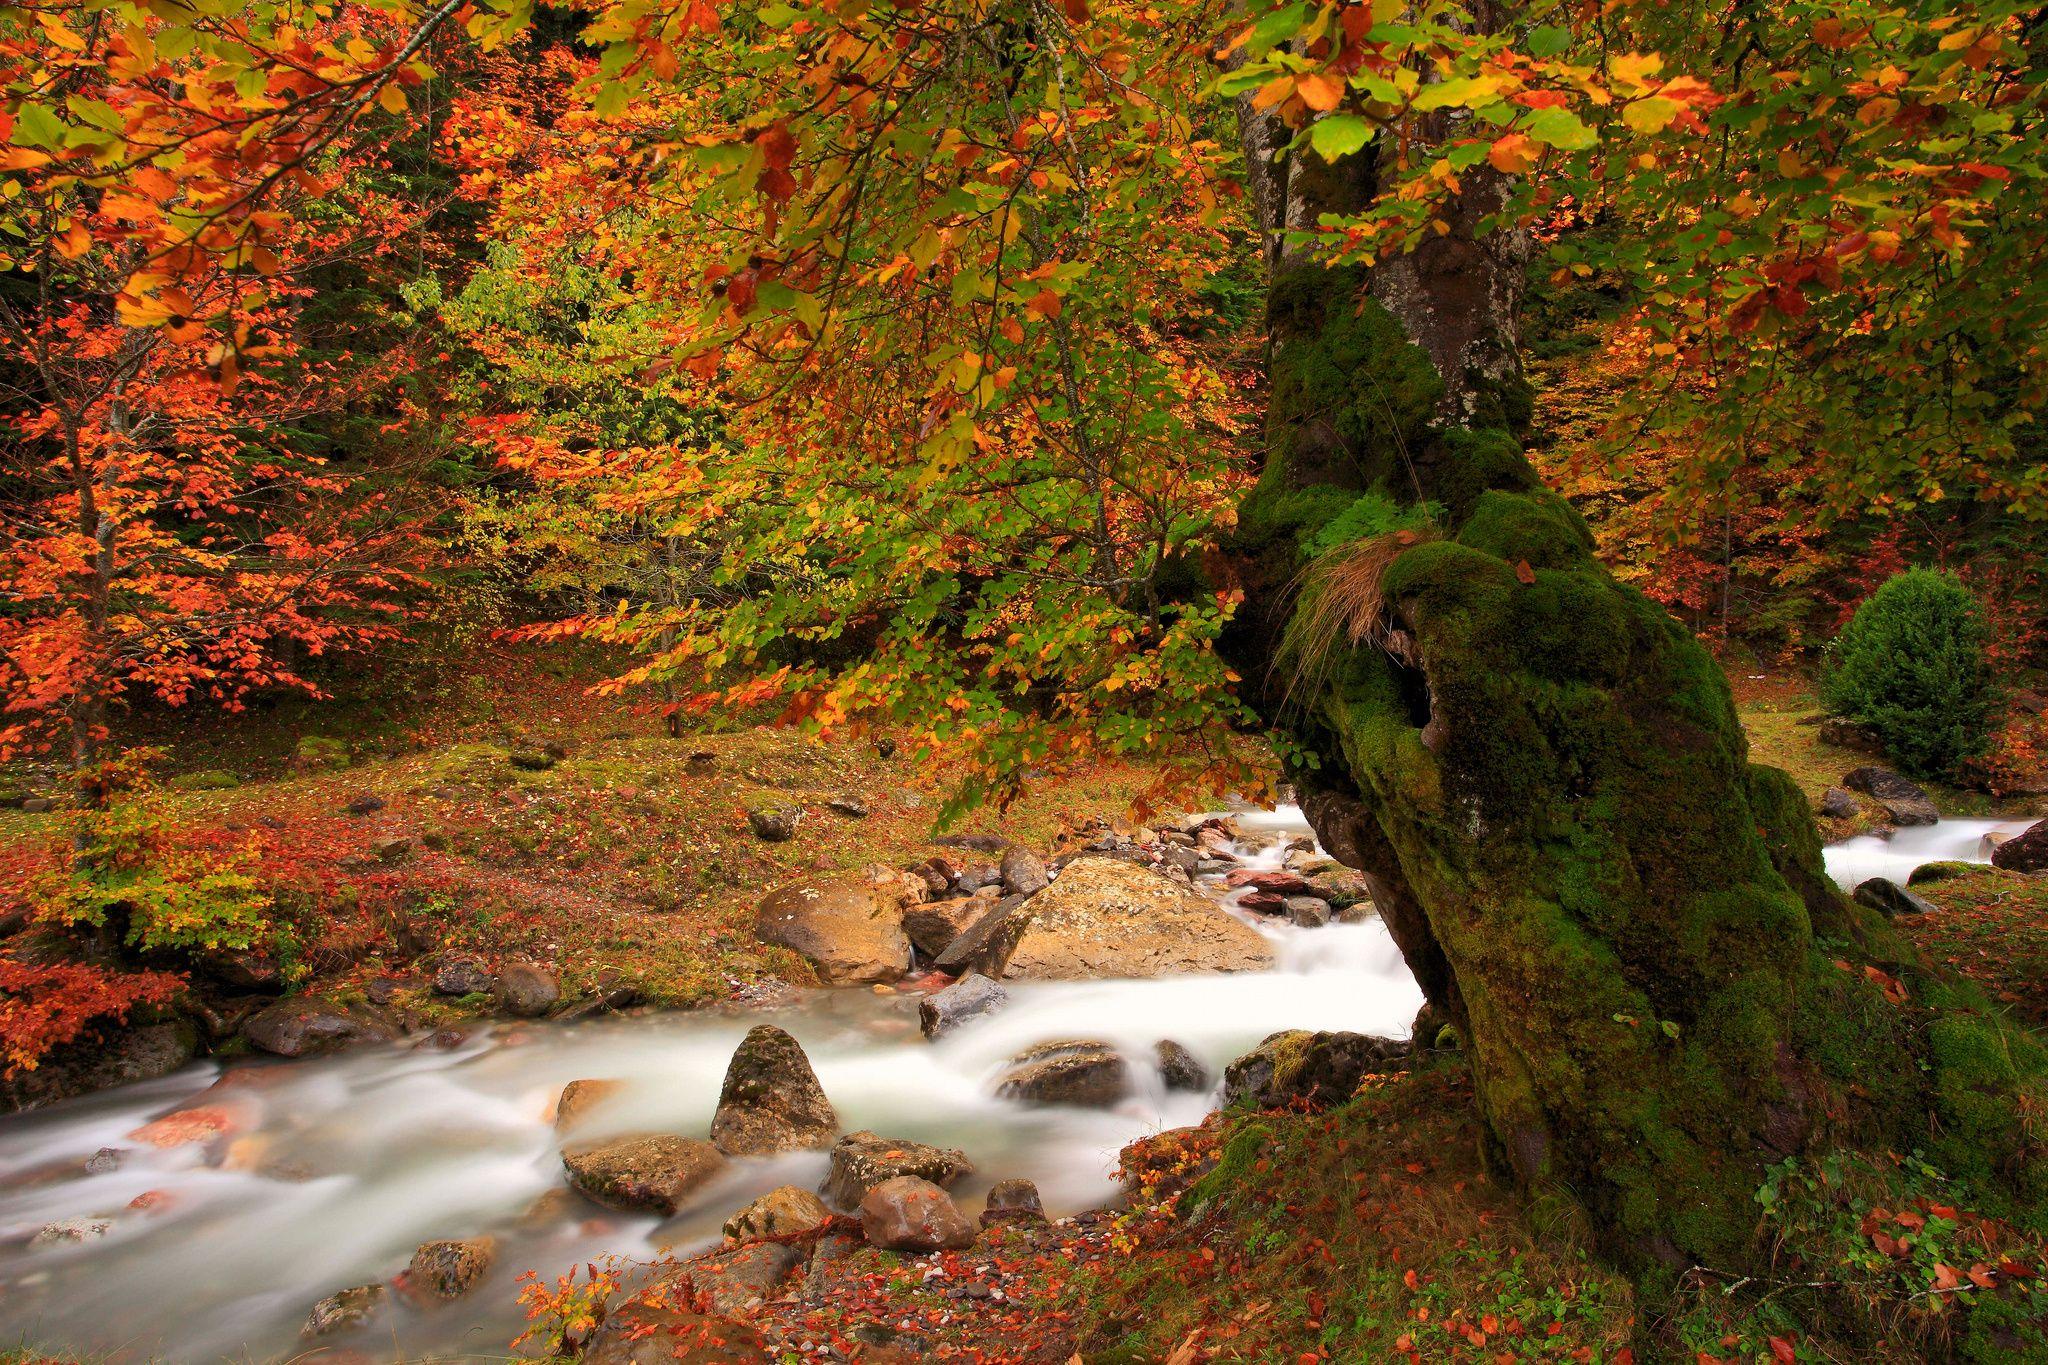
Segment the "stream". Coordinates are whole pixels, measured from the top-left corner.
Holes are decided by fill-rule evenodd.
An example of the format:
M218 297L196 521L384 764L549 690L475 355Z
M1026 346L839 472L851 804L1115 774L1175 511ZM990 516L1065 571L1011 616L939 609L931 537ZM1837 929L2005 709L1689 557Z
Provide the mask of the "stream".
M770 1020L799 1039L845 1128L960 1147L979 1169L953 1191L970 1217L995 1179L1032 1178L1055 1218L1108 1201L1118 1149L1145 1132L1200 1121L1215 1096L1167 1092L1144 1066L1140 1090L1112 1110L1025 1107L993 1098L989 1085L1007 1058L1036 1042L1098 1038L1139 1059L1161 1038L1181 1042L1215 1072L1275 1030L1300 1027L1405 1036L1422 997L1380 921L1301 928L1238 912L1218 882L1208 888L1275 943L1271 972L1075 982L1010 982L1007 1007L931 1044L918 1033L915 994L814 990L789 1007L478 1027L453 1051L399 1044L298 1063L193 1066L171 1076L0 1121L0 1351L20 1342L103 1354L115 1361L282 1359L304 1348L297 1334L312 1303L344 1287L390 1279L423 1241L491 1233L499 1239L497 1265L484 1285L457 1304L390 1311L375 1335L394 1351L504 1358L523 1321L514 1299L521 1270L555 1275L594 1257L685 1254L715 1242L725 1216L785 1182L815 1188L827 1166L822 1152L738 1162L690 1209L668 1221L604 1211L578 1201L534 1202L563 1184L551 1109L562 1084L582 1077L620 1078L628 1087L577 1130L578 1140L631 1131L706 1132L729 1057L750 1025ZM1846 885L1936 859L1987 860L1983 836L2000 822L1957 820L1830 848L1829 869ZM1297 809L1238 814L1246 866L1278 867L1285 838L1308 832ZM131 1136L150 1121L197 1105L226 1127L215 1141L156 1147ZM84 1242L56 1239L43 1230L76 1219L105 1229Z

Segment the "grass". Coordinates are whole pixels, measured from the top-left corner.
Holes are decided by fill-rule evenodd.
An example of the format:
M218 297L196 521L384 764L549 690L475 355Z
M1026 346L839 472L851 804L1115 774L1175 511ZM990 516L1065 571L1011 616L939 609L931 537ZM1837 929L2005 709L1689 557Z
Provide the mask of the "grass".
M2035 1028L2048 1028L2048 877L2015 873L1986 867L1968 867L1937 880L1917 882L1913 889L1939 907L1941 912L1898 920L1907 937L1936 964L1971 978L2022 1021Z

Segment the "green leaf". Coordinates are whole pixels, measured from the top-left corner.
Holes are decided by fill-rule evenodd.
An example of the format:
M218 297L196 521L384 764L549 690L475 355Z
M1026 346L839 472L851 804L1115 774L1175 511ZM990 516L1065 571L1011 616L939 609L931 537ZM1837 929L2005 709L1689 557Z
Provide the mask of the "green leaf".
M1563 151L1581 151L1596 145L1598 139L1594 131L1577 116L1562 108L1550 108L1535 112L1528 124L1529 135L1537 141Z
M1374 131L1372 123L1357 114L1337 113L1319 120L1310 129L1310 143L1316 153L1326 161L1333 161L1357 152L1371 141Z
M60 149L64 144L67 127L47 106L25 102L16 110L16 122L11 141L17 145Z

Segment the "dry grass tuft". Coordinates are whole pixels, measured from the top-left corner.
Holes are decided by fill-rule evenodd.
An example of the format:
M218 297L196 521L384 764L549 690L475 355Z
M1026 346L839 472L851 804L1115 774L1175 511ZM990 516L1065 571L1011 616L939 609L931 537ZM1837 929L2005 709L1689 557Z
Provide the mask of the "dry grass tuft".
M1435 530L1404 529L1349 542L1321 555L1304 568L1293 586L1298 598L1273 668L1289 670L1282 694L1283 710L1318 691L1340 643L1354 649L1365 645L1380 650L1407 666L1415 665L1410 637L1388 616L1381 587L1384 574L1393 561L1412 547L1437 538Z

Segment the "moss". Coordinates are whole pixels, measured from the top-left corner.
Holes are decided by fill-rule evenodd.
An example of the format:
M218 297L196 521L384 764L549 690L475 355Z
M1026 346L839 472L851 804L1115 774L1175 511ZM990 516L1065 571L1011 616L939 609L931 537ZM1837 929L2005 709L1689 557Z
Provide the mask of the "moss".
M1491 553L1509 562L1524 561L1539 569L1564 569L1584 565L1593 553L1593 538L1582 517L1568 502L1548 490L1524 493L1491 488L1478 495L1457 536L1460 543Z

